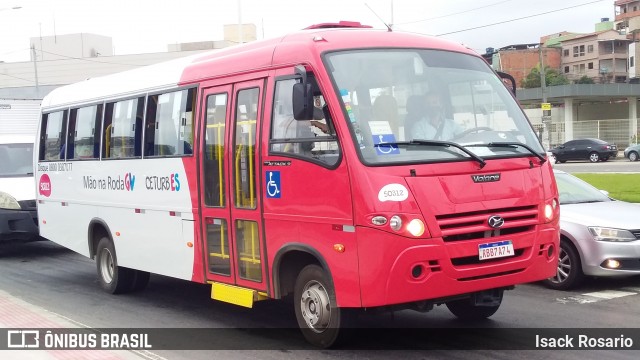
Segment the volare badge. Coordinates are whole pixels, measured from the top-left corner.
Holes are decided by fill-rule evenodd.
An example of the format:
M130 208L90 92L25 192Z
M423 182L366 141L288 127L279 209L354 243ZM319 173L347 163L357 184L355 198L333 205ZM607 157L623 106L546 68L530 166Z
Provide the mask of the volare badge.
M379 191L378 198L381 202L390 201L403 201L407 199L409 194L408 189L404 186L400 184L387 184Z

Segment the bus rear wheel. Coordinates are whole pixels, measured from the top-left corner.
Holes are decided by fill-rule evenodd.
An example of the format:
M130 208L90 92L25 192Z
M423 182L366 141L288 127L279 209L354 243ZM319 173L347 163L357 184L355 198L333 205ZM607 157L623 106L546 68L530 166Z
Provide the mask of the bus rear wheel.
M131 269L125 268L118 266L115 250L113 243L106 235L99 240L96 253L96 263L99 283L102 289L107 292L113 294L118 294L128 292L133 289L135 281L135 271Z
M345 335L344 327L347 317L347 310L338 308L333 286L327 273L318 265L307 265L300 272L296 280L294 292L294 304L297 321L306 340L314 346L326 348L336 345L344 339Z
M450 301L446 303L447 308L457 317L462 320L468 320L472 321L481 320L488 318L497 312L501 304L503 296L503 290L493 290L490 296L490 303L477 303L474 297L458 300Z

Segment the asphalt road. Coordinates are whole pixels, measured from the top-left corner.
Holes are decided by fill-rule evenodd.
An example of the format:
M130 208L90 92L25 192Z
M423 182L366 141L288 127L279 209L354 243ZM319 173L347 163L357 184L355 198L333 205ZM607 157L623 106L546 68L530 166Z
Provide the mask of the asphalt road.
M635 162L631 162L627 159L623 157L618 157L618 158L603 162L591 163L587 160L581 161L571 161L563 163L553 164L553 167L566 172L573 173L635 173L640 172L640 161Z
M95 262L50 242L37 243L0 246L0 289L13 296L83 327L98 328L194 328L258 329L238 336L232 347L242 350L152 350L138 356L156 359L209 359L213 358L236 359L324 359L328 358L369 359L403 358L408 359L434 358L439 359L581 359L589 358L638 359L640 351L603 351L533 350L527 351L505 350L414 350L423 339L406 331L407 338L380 339L376 350L365 344L363 349L337 350L316 350L307 348L298 331L292 329L297 324L290 304L277 301L259 302L252 310L210 300L208 286L165 277L152 275L148 288L140 293L114 296L101 291L96 280ZM548 289L538 284L522 285L507 293L500 309L490 320L470 326L485 328L577 328L581 329L638 327L640 319L640 278L636 277L621 280L601 279L590 280L576 291L560 292ZM387 328L460 328L467 325L456 320L443 305L427 313L408 311L365 316L360 320L361 327L386 328L387 334L393 334ZM383 351L388 347L395 351ZM635 341L640 345L640 336Z

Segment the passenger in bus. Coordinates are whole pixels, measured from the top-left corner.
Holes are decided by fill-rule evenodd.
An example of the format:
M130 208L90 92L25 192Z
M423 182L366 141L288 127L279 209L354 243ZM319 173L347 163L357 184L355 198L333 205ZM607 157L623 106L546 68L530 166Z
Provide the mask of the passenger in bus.
M425 106L424 117L413 126L411 134L413 139L436 140L451 140L461 133L463 129L451 119L445 116L444 106L440 93L436 92L430 92L425 97Z
M329 128L326 122L323 109L322 100L322 96L314 96L314 109L313 120L310 121L310 125L311 125L318 129L325 134L329 134ZM318 134L314 130L314 133Z
M405 139L412 139L412 134L413 128L425 115L425 100L424 95L421 94L417 95L412 95L407 98L406 105L406 115L404 121Z

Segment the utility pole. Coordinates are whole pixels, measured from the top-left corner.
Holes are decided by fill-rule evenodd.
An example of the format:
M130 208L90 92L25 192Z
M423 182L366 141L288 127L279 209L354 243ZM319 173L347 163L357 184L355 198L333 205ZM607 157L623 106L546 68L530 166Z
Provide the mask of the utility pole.
M244 42L243 35L242 13L242 9L241 0L238 0L238 21L239 39L239 43L242 44Z
M541 104L542 112L543 134L542 140L543 146L546 150L550 149L551 143L551 113L550 106L548 110L545 108L548 106L547 99L546 74L543 61L543 53L542 48L543 44L539 43L540 78L542 94L542 106ZM546 131L546 138L544 135Z
M35 80L36 92L37 96L39 96L39 83L37 69L37 62L35 48L34 44L31 44L31 48L32 56L34 67Z

